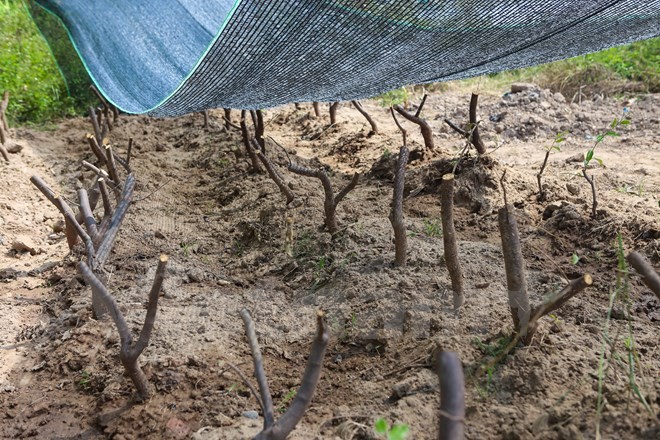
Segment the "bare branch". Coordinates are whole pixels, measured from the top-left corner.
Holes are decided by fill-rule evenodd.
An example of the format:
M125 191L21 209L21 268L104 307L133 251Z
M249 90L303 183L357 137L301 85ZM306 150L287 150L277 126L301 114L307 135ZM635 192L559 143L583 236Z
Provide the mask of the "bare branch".
M428 94L424 93L423 98L415 114L415 117L419 118L426 101Z
M478 122L476 113L477 109L479 95L472 93L471 98L469 110L469 121L471 129L471 142L475 147L479 154L486 154L486 149L480 136L479 131Z
M427 150L432 151L434 148L433 132L429 124L423 119L413 114L409 113L399 105L396 105L392 107L401 115L405 118L419 126L424 140L425 146Z
M127 172L131 173L130 172L130 162L132 154L133 140L132 136L130 139L129 137L127 152L126 162Z
M448 125L455 131L461 135L465 137L467 137L470 135L466 131L459 127L450 120L446 118L445 117L444 122Z
M270 429L266 429L256 436L254 440L284 440L293 430L297 424L303 417L310 404L321 374L323 361L325 353L329 340L329 332L325 320L325 314L321 311L317 311L317 334L312 345L311 351L301 384L290 406L284 414Z
M389 219L393 228L395 236L395 265L402 267L406 266L407 239L403 213L403 198L405 174L407 162L408 162L409 150L405 145L400 148L399 156L397 161L394 182L393 200Z
M105 146L106 159L106 163L110 177L113 181L118 183L121 182L119 175L117 171L115 160L115 156L110 145Z
M652 291L653 291L660 301L660 276L653 268L647 260L638 252L631 252L627 257L629 264L640 274L645 285Z
M337 123L336 119L337 110L339 103L339 102L334 102L329 105L330 123L330 125L333 126Z
M121 197L118 203L110 221L107 232L104 236L102 241L98 248L96 258L94 264L94 271L98 270L103 267L112 249L120 226L131 203L135 185L135 178L133 174L129 174L126 179Z
M360 175L356 173L350 183L339 193L335 196L331 182L325 171L321 168L314 170L290 163L287 170L299 175L316 178L321 181L325 196L324 202L325 220L325 224L329 232L334 235L339 230L336 215L336 209L339 203L357 184Z
M549 148L546 152L542 165L539 172L536 177L537 177L537 179L539 190L539 201L544 201L545 199L545 192L542 185L542 175L546 167L551 151Z
M258 383L260 393L264 411L264 430L272 427L274 423L274 411L272 399L269 389L266 376L263 365L263 361L256 334L254 324L247 309L241 309L240 314L245 326L246 334L252 355L254 367L254 373Z
M321 116L320 111L320 107L319 102L313 102L312 104L316 119L317 118L319 118Z
M101 146L103 145L103 136L100 128L95 109L91 105L89 108L89 115L94 131L94 135L98 145Z
M204 110L202 113L203 117L203 128L206 129L208 128L209 124L209 114L208 110Z
M454 352L439 351L436 355L436 372L440 381L440 390L441 396L439 424L439 440L460 440L464 438L465 411L465 392L463 368L458 354Z
M87 231L91 238L94 243L99 243L99 232L98 232L96 219L94 218L90 204L87 191L84 189L78 189L78 195L80 206L80 212L82 215Z
M468 128L465 130L459 127L447 118L443 121L448 124L451 128L469 141L475 148L479 154L486 154L486 148L482 141L479 133L478 126L479 125L476 114L479 95L472 93L471 98L469 112L469 117Z
M286 183L284 183L283 179L276 170L273 165L271 161L258 149L258 145L257 141L253 137L252 141L255 151L255 153L262 163L271 178L276 184L280 190L285 196L287 201L287 205L293 201L295 197L293 193Z
M595 177L593 176L590 177L586 172L586 168L582 168L582 173L584 177L591 186L592 194L592 211L591 215L593 219L597 217L597 208L598 204L595 183Z
M364 108L360 102L356 100L352 100L354 101L351 101L353 105L365 118L369 123L371 127L371 131L367 134L367 136L371 136L377 134L378 132L377 124Z
M33 175L30 180L40 191L65 217L65 232L69 249L73 249L77 242L78 238L78 234L73 223L70 223L71 220L67 219L66 216L61 208L59 203L56 199L56 195L52 190L39 176ZM74 215L73 222L77 224Z
M335 205L338 205L345 196L357 186L359 179L360 175L359 173L355 173L352 178L348 185L338 193L335 197Z
M161 255L149 298L146 318L138 341L133 347L133 339L125 319L119 308L117 303L100 280L84 262L79 262L78 267L86 282L91 286L93 294L103 301L116 326L120 336L120 360L130 378L133 382L138 392L138 399L143 400L149 399L150 393L149 384L137 360L148 344L154 326L158 300L165 272L168 259L167 255Z
M103 151L99 145L94 135L88 135L87 138L90 148L96 157L100 165L105 165L107 161L106 157Z
M103 204L104 212L104 218L112 216L112 207L109 193L105 179L99 178L98 180L99 188Z
M1 102L0 100L0 120L1 118L0 124L2 124L2 128L6 131L10 130L9 129L8 123L6 115L6 111L8 107L10 93L6 89L3 93L3 97Z
M403 146L407 146L407 132L401 125L395 115L393 107L390 107L390 111L395 123L402 134L402 138Z
M459 258L453 212L454 206L454 174L446 174L442 176L442 181L440 190L441 194L441 210L442 228L444 248L444 259L451 278L453 294L454 309L460 308L465 302L464 292L463 273Z
M259 163L259 159L254 149L251 144L249 131L247 126L246 117L246 111L242 110L241 112L240 127L242 135L242 139L246 150L251 160L252 167L252 171L256 173L261 172L261 167Z
M0 136L2 136L0 139L0 149L0 153L5 161L8 162L10 161L9 158L8 152L4 146L4 132L1 126L0 129Z
M559 292L547 301L539 306L533 308L531 315L533 322L548 314L560 308L574 296L593 284L593 280L590 274L584 274L582 277L572 280ZM528 331L528 339L531 339L531 335Z
M149 342L155 321L158 299L160 294L166 271L166 267L168 262L168 255L161 255L159 260L151 290L150 290L146 315L144 324L138 340L137 342L130 352L130 356L136 360L147 346Z

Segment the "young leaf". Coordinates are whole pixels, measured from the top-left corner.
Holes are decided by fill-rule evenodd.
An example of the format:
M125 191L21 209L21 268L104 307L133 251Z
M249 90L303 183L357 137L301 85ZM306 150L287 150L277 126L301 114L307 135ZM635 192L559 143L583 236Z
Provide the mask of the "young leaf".
M589 163L592 160L594 153L593 149L592 149L587 152L585 160L585 165Z
M628 119L624 119L620 121L620 125L628 125L632 122Z
M387 434L388 430L388 425L387 421L383 418L379 418L375 423L375 429L376 433L383 435Z
M395 424L391 429L388 436L388 440L404 440L409 432L409 426L406 424Z

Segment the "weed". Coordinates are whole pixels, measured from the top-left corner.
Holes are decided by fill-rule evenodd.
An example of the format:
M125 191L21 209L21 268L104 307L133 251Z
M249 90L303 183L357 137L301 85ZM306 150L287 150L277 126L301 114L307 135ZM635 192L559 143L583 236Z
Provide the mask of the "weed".
M618 192L626 194L632 194L640 197L643 195L644 187L644 180L643 178L636 184L625 184L620 187L616 188Z
M88 390L90 388L91 384L91 373L85 370L84 370L80 372L81 377L78 382L78 387L84 390Z
M423 232L427 237L440 238L443 236L441 224L434 220L424 219L423 224Z
M382 154L382 158L386 160L390 158L392 155L391 151L389 149L385 148Z
M628 335L624 340L625 356L623 357L616 351L618 332L614 338L610 338L610 329L615 302L621 302L625 311L625 315L629 318L632 311L632 303L629 293L629 273L624 251L622 235L618 233L616 238L615 249L617 257L617 275L615 288L610 292L606 319L603 327L601 351L599 358L597 373L596 429L596 438L600 440L600 422L605 403L603 392L606 378L611 367L616 365L612 360L625 369L628 382L628 392L634 394L647 411L654 413L644 397L638 384L636 369L640 364L640 359L637 352L631 320L626 318ZM608 357L608 347L611 352Z
M388 440L403 440L407 437L409 430L409 426L406 424L395 424L390 427L387 421L383 418L379 418L375 423L374 430L380 437L384 437Z
M478 392L483 396L489 395L491 391L493 391L492 381L496 366L502 361L510 349L511 348L512 336L508 335L509 336L501 336L491 342L485 342L477 338L472 341L473 345L489 358L484 365L491 364L485 370L486 376L486 383L484 387L477 385Z
M191 253L195 251L197 243L195 240L188 242L181 242L180 245L184 257L188 257L192 254Z
M574 252L571 256L571 264L573 265L577 265L581 259L581 257Z
M288 407L289 402L296 396L297 391L295 388L291 388L285 395L276 409L277 412L281 414L285 412Z
M401 105L403 104L406 108L410 97L410 91L405 87L404 87L390 91L378 96L376 99L378 99L381 106L387 108L391 107L395 105Z

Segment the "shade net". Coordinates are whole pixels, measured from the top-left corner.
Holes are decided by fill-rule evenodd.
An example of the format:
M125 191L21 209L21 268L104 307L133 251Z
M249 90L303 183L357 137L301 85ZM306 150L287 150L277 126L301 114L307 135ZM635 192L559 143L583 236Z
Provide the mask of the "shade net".
M278 0L197 0L28 0L33 17L50 44L73 93L91 81L111 103L126 113L147 113L157 116L174 116L212 108L265 108L291 102L350 100L373 96L404 85L447 81L550 62L660 35L660 0L582 1L550 0Z

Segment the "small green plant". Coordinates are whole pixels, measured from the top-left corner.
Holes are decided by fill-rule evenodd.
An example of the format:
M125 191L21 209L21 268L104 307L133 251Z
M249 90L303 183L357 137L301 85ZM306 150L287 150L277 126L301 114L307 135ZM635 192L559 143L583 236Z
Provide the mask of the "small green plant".
M297 391L295 388L291 388L285 395L282 399L276 410L277 412L281 414L285 412L288 407L290 401L296 396Z
M643 195L644 187L644 180L643 178L636 184L625 184L615 190L621 193L628 194L632 194L640 197Z
M391 151L389 149L385 148L382 154L382 158L386 160L390 158L392 155Z
M578 254L574 252L571 256L571 264L573 265L577 265L581 259L581 258Z
M189 257L194 250L195 250L197 242L194 240L192 241L182 242L180 243L180 247L182 250L182 252L185 257Z
M84 390L88 390L90 387L91 377L91 373L85 370L84 370L80 372L81 377L78 382L78 387Z
M423 224L423 232L427 237L442 238L442 229L441 224L434 220L424 219Z
M632 313L632 303L629 290L629 272L625 255L622 236L619 232L616 238L615 249L617 257L617 274L615 288L610 291L607 313L602 332L602 342L597 371L596 431L596 438L601 438L600 431L600 424L602 412L605 406L604 387L608 372L618 365L625 370L628 381L629 398L633 393L646 410L653 415L653 410L641 391L637 379L637 368L641 363L636 347L632 325L630 317ZM609 331L612 324L612 312L617 301L622 304L626 318L627 335L624 341L625 354L623 357L617 350L619 331L612 338Z
M542 175L546 167L550 154L554 151L561 151L559 144L565 141L568 133L567 131L562 131L564 132L557 133L553 142L551 145L543 147L545 151L545 157L539 172L537 175L537 180L539 188L539 200L545 200L545 192L542 185Z
M410 97L410 93L406 87L403 87L398 89L392 90L381 95L377 97L381 106L387 108L391 107L395 105L399 105L403 104L406 108Z
M625 116L621 118L615 118L610 124L609 130L596 136L594 144L586 153L581 172L586 181L590 184L592 191L592 218L596 218L597 214L596 208L598 204L594 177L588 174L587 170L592 160L598 162L599 166L603 166L603 161L595 156L595 149L608 137L615 137L620 135L615 130L621 126L630 124L630 120Z
M375 423L374 427L374 431L382 438L389 440L405 440L408 434L409 430L409 426L406 424L395 424L390 427L388 422L383 418L379 418Z

